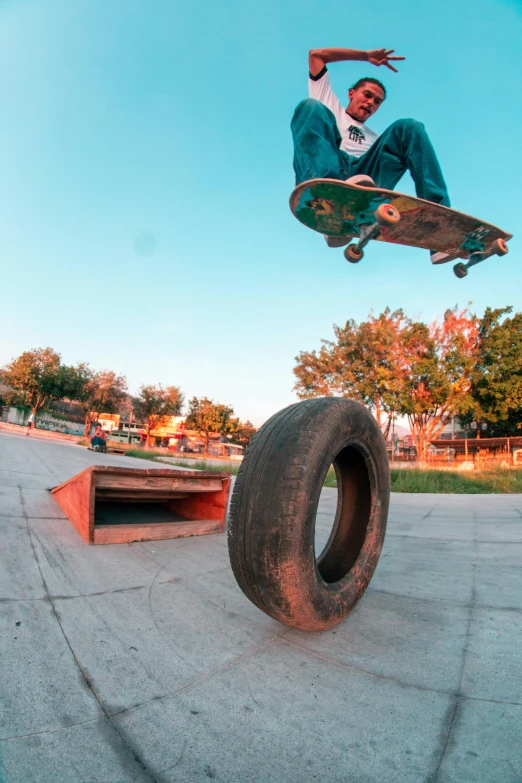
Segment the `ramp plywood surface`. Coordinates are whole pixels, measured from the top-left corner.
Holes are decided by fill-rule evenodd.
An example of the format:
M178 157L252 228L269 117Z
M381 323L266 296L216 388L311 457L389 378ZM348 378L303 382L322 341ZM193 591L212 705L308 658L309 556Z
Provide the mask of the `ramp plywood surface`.
M92 466L51 490L53 496L85 541L90 544L123 543L224 532L226 511L230 486L230 475L223 473L158 469L137 469L101 466ZM155 519L151 509L157 511ZM140 507L144 510L140 518ZM111 515L111 507L116 513Z

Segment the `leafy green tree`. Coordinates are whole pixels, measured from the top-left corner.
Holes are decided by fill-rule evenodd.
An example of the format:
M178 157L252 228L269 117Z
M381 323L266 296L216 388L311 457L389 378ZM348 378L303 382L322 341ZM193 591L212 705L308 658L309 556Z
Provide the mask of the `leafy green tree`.
M31 410L36 420L36 415L49 401L63 398L64 378L64 373L61 367L61 355L48 347L34 349L24 352L1 370L3 382L6 386L11 387Z
M61 379L63 397L71 401L80 402L86 394L87 387L93 376L93 372L86 363L78 363L77 365L71 366L62 365L60 369L61 373Z
M89 436L92 422L97 420L101 413L117 413L120 405L127 399L127 378L122 375L118 375L113 371L109 370L93 371L85 362L69 369L67 380L69 387L68 398L79 402L85 417L85 436Z
M510 317L513 307L495 309L487 308L480 324L477 357L471 377L471 394L475 404L473 417L488 424L486 435L503 435L519 434L522 427L522 313L516 313Z
M146 435L146 445L150 446L151 435L154 430L166 426L171 417L179 415L183 406L184 396L178 386L170 386L165 388L160 385L143 385L140 389L140 395L133 399L133 409L135 417L143 422Z
M231 438L231 442L242 446L246 448L256 433L258 429L248 420L245 422L238 421L238 428Z
M238 432L240 428L240 424L239 419L234 418L234 411L232 407L223 404L219 404L205 397L200 398L194 397L189 401L189 408L185 424L187 429L193 429L201 436L204 442L204 453L208 455L208 445L211 433L230 434L234 434Z
M0 406L7 406L26 407L26 401L24 395L18 391L8 386L3 384L2 376L0 374Z

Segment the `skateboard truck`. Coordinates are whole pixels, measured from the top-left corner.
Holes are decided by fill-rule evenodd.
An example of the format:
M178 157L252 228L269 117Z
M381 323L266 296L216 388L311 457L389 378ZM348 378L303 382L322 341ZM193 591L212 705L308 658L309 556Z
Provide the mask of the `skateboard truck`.
M294 216L308 228L325 235L329 247L344 247L344 256L349 263L358 263L363 257L363 250L370 240L431 250L432 263L453 263L455 276L465 277L470 267L494 255L504 255L507 251L506 243L512 235L491 224L443 205L383 188L369 187L327 178L316 178L299 183L290 195L290 208ZM442 256L435 262L435 256Z
M468 270L473 266L481 262L494 255L502 256L508 253L509 249L506 241L502 238L498 238L493 243L488 251L472 252L467 263L460 262L454 265L453 270L455 275L459 278L463 278L468 275Z
M380 235L383 227L394 225L400 221L400 212L394 207L388 203L384 203L379 205L373 214L375 221L366 228L361 229L361 235L357 244L353 243L347 246L344 252L346 260L352 263L357 263L362 259L364 254L363 249L370 240L375 239Z

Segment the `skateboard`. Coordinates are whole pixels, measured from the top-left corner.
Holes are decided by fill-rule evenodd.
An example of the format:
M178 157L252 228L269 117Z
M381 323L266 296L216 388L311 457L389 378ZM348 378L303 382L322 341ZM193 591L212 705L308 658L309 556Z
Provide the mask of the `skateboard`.
M447 253L449 257L438 263L445 263L460 258L468 261L457 263L453 269L458 278L464 278L471 267L494 255L505 255L508 251L507 241L513 236L493 225L450 208L415 197L384 189L350 184L333 179L312 179L299 184L292 193L290 199L290 209L300 222L318 232L335 237L344 237L357 240L347 246L344 252L345 258L352 263L358 263L363 257L363 249L371 239Z

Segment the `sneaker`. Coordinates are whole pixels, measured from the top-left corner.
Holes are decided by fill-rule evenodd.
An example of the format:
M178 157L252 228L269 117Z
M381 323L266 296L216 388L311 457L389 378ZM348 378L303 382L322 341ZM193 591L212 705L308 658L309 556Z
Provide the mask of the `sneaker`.
M444 263L448 261L452 258L450 254L438 251L434 251L430 251L430 256L432 264L439 264Z
M329 248L339 248L349 244L349 243L353 237L349 236L336 236L324 235L325 240Z

